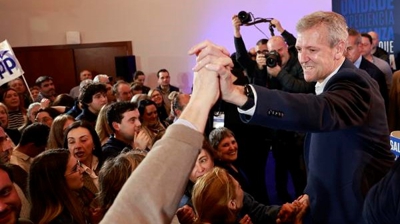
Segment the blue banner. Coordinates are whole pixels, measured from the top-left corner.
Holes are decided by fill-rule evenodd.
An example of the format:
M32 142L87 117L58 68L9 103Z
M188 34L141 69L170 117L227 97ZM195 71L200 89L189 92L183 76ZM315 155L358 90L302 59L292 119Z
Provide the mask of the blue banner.
M339 13L345 17L348 25L348 27L356 29L361 33L366 33L370 31L375 31L379 36L379 46L388 52L392 61L396 59L395 65L399 66L400 64L397 60L399 60L398 54L400 53L400 17L399 13L400 9L400 1L388 0L332 0L332 11Z
M396 137L391 135L390 138L391 151L393 152L396 157L396 160L400 155L400 138Z

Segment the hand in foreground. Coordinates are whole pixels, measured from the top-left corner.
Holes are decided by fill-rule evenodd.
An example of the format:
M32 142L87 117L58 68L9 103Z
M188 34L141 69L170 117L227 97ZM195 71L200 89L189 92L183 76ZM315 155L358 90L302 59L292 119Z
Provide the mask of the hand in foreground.
M140 132L135 134L133 144L133 148L135 149L139 148L141 150L145 150L150 142L151 140L149 136L145 134L145 132L144 131L140 131Z
M304 194L306 195L302 195L297 199L291 203L286 203L282 206L280 211L278 214L276 222L279 224L282 223L290 223L301 224L303 218L306 213L309 206L309 200L308 195Z
M49 107L50 105L50 100L46 98L43 98L40 103L40 108L44 108L42 109Z
M184 206L178 209L176 213L177 216L180 223L183 224L192 224L195 220L196 217L194 212L192 208L190 206L186 205L184 205Z
M253 224L250 217L248 217L250 216L246 214L241 220L240 218L239 224Z
M192 48L189 52L190 55L197 54L196 62L197 62L193 69L195 73L194 78L194 86L191 101L196 95L198 92L201 99L208 97L213 100L211 106L215 103L219 96L220 84L219 77L221 80L222 76L228 76L230 79L230 69L234 66L230 58L229 53L224 47L218 46L209 41L204 41L192 47Z

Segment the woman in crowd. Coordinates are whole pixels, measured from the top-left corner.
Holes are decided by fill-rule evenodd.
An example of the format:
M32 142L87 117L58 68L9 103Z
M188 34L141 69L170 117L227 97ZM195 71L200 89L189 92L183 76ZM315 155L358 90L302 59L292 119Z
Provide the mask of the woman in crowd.
M48 150L38 155L34 160L30 168L28 180L28 190L32 208L31 206L30 218L32 222L37 224L54 223L69 223L86 224L89 220L86 211L82 205L81 199L77 193L83 187L83 178L82 174L83 170L78 160L65 149Z
M2 98L2 102L6 105L8 109L9 119L8 128L13 129L17 129L21 127L24 123L27 118L26 117L26 109L24 108L23 101L17 91L11 88L8 88L3 91L1 96Z
M35 118L35 122L37 122L42 123L46 125L50 128L54 120L60 113L55 109L50 107L45 107L47 108L40 108L37 113Z
M64 144L64 148L68 148L71 154L72 155L81 162L83 169L84 186L83 190L90 201L94 199L96 194L98 191L98 173L102 165L103 161L101 155L101 144L96 132L93 128L88 122L82 121L76 121L70 125L65 132Z
M123 153L112 159L106 161L102 167L99 173L99 192L96 200L99 205L97 209L98 214L100 219L104 216L108 209L113 203L120 190L124 184L131 174L143 160L145 158L146 152L142 151L135 150Z
M97 118L95 129L98 135L102 145L106 143L112 133L112 131L108 124L106 115L107 111L108 105L104 105L101 109Z
M216 157L216 165L225 169L239 182L242 187L244 191L252 193L251 186L246 177L244 173L236 164L238 153L238 145L234 136L234 133L230 130L224 127L220 127L213 130L209 135L210 144L215 151Z
M267 206L260 204L242 190L240 184L224 169L215 166L213 169L197 179L193 189L193 194L192 198L195 211L197 215L195 223L262 223L266 224L271 223L302 223L302 219L309 205L296 199L293 203L287 203L282 206ZM304 197L308 197L306 194Z
M46 149L52 149L63 148L64 140L64 133L67 128L71 124L75 121L73 117L69 115L65 114L56 117L53 122L51 127L48 141Z
M147 149L151 149L156 139L156 136L165 132L165 128L164 126L160 121L158 115L156 103L151 100L143 100L139 102L138 108L140 115L140 120L142 124L141 130L140 130L139 134L144 133L148 138Z
M35 119L37 112L40 108L40 104L39 102L36 102L29 104L27 111L27 118L24 123L19 129L20 132L22 133L22 132L26 127L35 122Z
M157 110L159 119L163 124L164 125L168 126L169 124L169 123L168 119L169 115L167 112L166 106L163 100L163 98L160 91L156 89L153 89L148 92L148 96L156 105Z
M14 146L18 144L21 137L21 133L16 129L12 129L8 128L9 119L8 108L2 103L0 103L0 125L11 139L13 143Z
M192 195L193 187L198 179L210 171L214 170L214 163L215 153L206 139L203 142L202 148L193 168L189 175L189 182L186 189L184 197L181 201L180 207L177 212L177 216L181 224L192 224L196 219L196 215L193 210ZM241 209L240 215L236 218L240 217L242 223L246 223L245 220L250 220L254 223L274 223L277 218L277 215L280 210L280 206L267 206L259 203L248 193L244 192L243 201L243 205ZM294 208L291 204L285 205L281 215ZM222 192L215 191L215 196L208 192L208 196L213 197L218 197L217 195ZM207 205L208 209L214 207ZM211 210L206 212L211 213Z

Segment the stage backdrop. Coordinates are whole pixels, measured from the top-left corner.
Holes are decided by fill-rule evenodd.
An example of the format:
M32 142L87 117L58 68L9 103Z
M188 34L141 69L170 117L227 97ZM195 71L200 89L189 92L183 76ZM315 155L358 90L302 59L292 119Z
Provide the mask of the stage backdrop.
M380 41L379 46L388 52L389 52L392 66L392 68L397 69L396 64L398 68L400 64L400 59L399 55L400 51L400 1L398 0L332 0L332 11L342 14L345 18L349 27L357 29L360 33L374 31L378 33Z

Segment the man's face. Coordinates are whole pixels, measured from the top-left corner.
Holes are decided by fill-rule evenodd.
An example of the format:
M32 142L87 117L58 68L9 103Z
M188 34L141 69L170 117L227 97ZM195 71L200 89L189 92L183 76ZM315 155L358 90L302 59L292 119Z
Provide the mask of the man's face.
M298 34L296 45L298 52L298 57L299 61L302 66L304 74L304 79L308 82L316 81L321 82L335 70L341 61L344 56L343 55L345 44L341 42L332 47L331 48L328 39L328 32L325 27L318 26L309 29L303 32Z
M290 55L288 51L288 47L287 45L282 38L280 38L276 37L269 40L267 44L268 50L269 52L273 51L273 50L278 52L282 61L282 67L286 65L287 61L290 59Z
M136 109L132 111L128 111L124 113L123 114L123 118L120 123L113 122L113 126L117 134L118 133L123 139L123 141L131 143L133 141L135 134L139 132L140 131L141 123L139 120L139 111Z
M18 222L18 218L21 210L21 202L17 192L13 184L8 175L4 170L0 170L0 223L7 224L14 224Z
M159 75L158 81L159 85L164 86L169 86L170 84L170 77L168 72L160 72Z
M132 92L129 85L124 83L120 83L122 84L118 85L116 97L117 98L117 102L121 102L125 101L129 102L131 100L132 96Z
M138 76L137 76L136 80L134 80L141 84L144 85L145 79L145 75L140 75Z
M41 83L40 88L40 92L45 96L54 96L55 94L55 87L52 80L47 80L49 81L45 81Z
M345 53L345 57L348 59L353 63L360 57L361 53L361 43L357 43L357 36L349 36L347 41L347 45Z
M86 70L85 70L81 72L80 75L80 79L81 81L89 79L92 79L92 73L90 71Z
M98 92L92 96L92 102L88 104L89 109L96 114L98 114L102 107L107 104L107 96L105 92Z
M8 163L10 160L11 155L13 147L12 141L11 140L5 132L3 128L0 127L0 162L4 163Z
M365 56L365 57L370 55L372 50L372 45L369 39L370 38L364 37L361 38L362 48L362 55Z
M18 78L19 79L16 79L12 81L11 80L10 87L16 90L18 94L22 94L26 92L26 88L22 80Z

